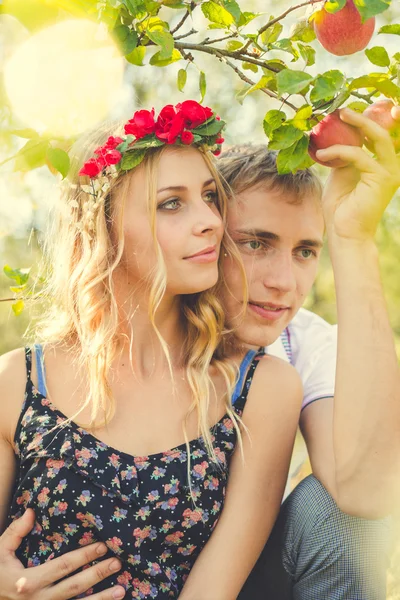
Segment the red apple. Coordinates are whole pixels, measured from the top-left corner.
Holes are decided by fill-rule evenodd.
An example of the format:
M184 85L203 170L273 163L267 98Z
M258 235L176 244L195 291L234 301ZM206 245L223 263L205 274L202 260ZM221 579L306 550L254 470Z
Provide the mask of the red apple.
M388 99L384 99L376 102L370 106L364 111L363 115L374 121L389 132L393 142L396 152L400 152L400 121L393 119L391 112L392 108L395 106L392 100ZM373 144L366 138L365 144L370 151L374 151Z
M338 56L349 55L364 49L368 44L373 34L375 25L375 17L367 19L363 24L360 15L352 0L347 0L346 5L340 10L333 14L326 11L324 7L315 13L313 20L314 28L317 38L323 47L331 53Z
M318 160L315 153L320 149L324 149L336 144L356 146L361 147L364 141L364 137L361 131L357 128L344 122L340 118L340 112L337 110L328 115L315 126L313 128L310 135L310 139L308 151L313 160L325 166L334 167L339 167L346 166L348 163L339 158L325 162Z

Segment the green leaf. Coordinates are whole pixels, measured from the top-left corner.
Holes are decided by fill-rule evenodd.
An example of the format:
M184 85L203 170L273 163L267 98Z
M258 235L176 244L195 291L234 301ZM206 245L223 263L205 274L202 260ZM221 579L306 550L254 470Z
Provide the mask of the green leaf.
M273 74L269 75L266 75L262 76L260 80L255 84L246 90L244 94L243 95L242 100L248 95L253 92L264 88L270 89L275 86L275 81L276 79ZM271 82L273 82L273 85L271 86Z
M350 90L364 88L375 88L379 91L384 95L390 98L400 99L400 87L395 84L390 80L383 74L369 74L371 75L362 76L357 78L352 81L349 87Z
M291 30L291 41L298 41L308 43L314 40L316 36L314 29L311 23L306 19L301 19L295 23Z
M24 302L22 299L18 299L13 305L12 303L12 309L15 315L15 316L19 316L23 310L24 308Z
M307 135L303 135L302 137L289 147L280 151L277 157L277 169L279 174L294 173L302 164L307 157L308 153L308 149L309 139Z
M303 136L302 132L298 129L293 126L293 125L285 123L278 128L274 130L270 138L269 148L275 150L286 149Z
M150 62L150 65L160 67L164 67L169 65L182 59L182 56L178 49L173 48L172 56L168 59L164 59L166 60L160 58L160 52L155 53L151 58L149 62Z
M201 8L204 15L208 20L219 25L229 28L233 24L235 20L231 13L227 11L224 7L217 4L211 0L205 2L201 4Z
M242 12L238 25L238 27L243 27L250 23L253 20L262 14L263 13L256 13L245 11L246 12Z
M3 267L3 271L8 278L15 280L18 286L22 286L26 284L29 278L31 268L16 269L12 269L8 264Z
M327 12L332 13L338 12L340 10L346 5L346 0L326 0L328 1L324 4L324 8Z
M314 103L320 100L327 100L333 98L337 90L336 87L331 79L320 74L315 80L314 86L310 94L310 100Z
M302 58L305 62L307 66L311 66L315 64L315 53L316 53L315 49L308 45L305 45L301 43L298 43L298 47L300 54Z
M204 99L206 92L206 76L204 72L202 71L200 71L199 80L199 88L201 96L201 98L200 102L202 102Z
M232 15L234 19L236 24L238 24L241 16L241 12L240 7L236 1L237 0L223 0L223 5L226 10Z
M178 71L177 80L177 86L179 90L179 91L183 92L187 79L187 73L186 69L181 69Z
M134 18L140 18L142 14L147 12L144 3L140 0L122 0L123 3L127 8L131 14Z
M138 36L136 32L131 30L128 26L124 25L120 25L115 27L112 33L114 38L116 39L117 44L121 51L123 55L129 54L137 46L138 40Z
M204 124L192 130L192 133L203 136L213 136L219 133L223 126L223 122L213 119L210 123Z
M378 32L378 34L389 34L400 35L400 24L394 24L390 25L385 25L380 28Z
M272 48L277 50L281 50L289 53L294 57L294 61L298 59L299 58L299 54L290 39L286 38L279 40L273 44L272 43Z
M159 60L166 60L171 59L174 48L174 39L172 35L168 32L164 31L147 31L146 33L149 38L156 44L162 48L159 53Z
M46 160L46 152L50 142L39 139L35 139L29 140L17 154L15 158L15 170L27 171L44 165Z
M243 47L243 43L240 42L235 40L230 40L232 41L228 41L226 48L229 52L233 52L238 50Z
M137 66L144 66L144 65L143 61L146 53L146 47L144 46L137 46L132 52L125 56L125 57L128 62Z
M124 154L122 158L120 165L121 170L126 170L124 171L130 170L139 165L142 161L145 155L146 150L140 150L138 149L134 151L129 151Z
M258 71L258 66L252 63L246 62L242 62L242 68L245 70L249 70L255 73L259 72Z
M391 0L353 0L361 16L363 22L370 18L383 12L389 8Z
M343 89L334 99L330 106L329 107L326 111L327 114L331 113L338 108L349 98L351 94L350 94L349 90L345 89Z
M277 74L277 81L278 95L281 96L285 93L292 94L300 93L302 91L306 89L309 84L312 80L312 76L304 72L285 69Z
M68 155L63 149L50 147L47 150L47 158L51 164L56 170L60 172L64 179L67 175L70 167L70 159Z
M303 131L307 131L311 129L311 124L310 126L309 120L312 115L312 106L308 105L305 105L299 109L296 113L295 117L290 121L295 127Z
M32 139L40 137L39 136L39 135L34 129L26 128L27 129L14 130L10 130L9 132L10 134L18 136L22 138Z
M283 29L283 25L280 22L276 22L275 24L267 28L260 36L261 42L264 46L266 46L271 43L273 43L277 41Z
M388 54L385 48L381 46L376 46L372 48L365 50L365 53L370 62L375 65L382 67L388 67L390 64L390 59Z
M263 128L266 135L267 135L269 138L274 130L279 128L286 119L286 114L280 110L273 109L268 111L265 116L263 122Z

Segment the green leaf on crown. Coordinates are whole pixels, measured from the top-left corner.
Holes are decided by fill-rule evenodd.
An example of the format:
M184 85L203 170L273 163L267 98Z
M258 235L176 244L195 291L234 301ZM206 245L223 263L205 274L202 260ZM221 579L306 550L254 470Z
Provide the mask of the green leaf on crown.
M120 169L125 171L130 170L139 165L143 160L147 150L136 150L134 151L129 151L124 154L120 163Z
M213 136L218 134L222 130L224 123L223 121L214 120L214 121L202 125L192 130L192 133L203 136Z

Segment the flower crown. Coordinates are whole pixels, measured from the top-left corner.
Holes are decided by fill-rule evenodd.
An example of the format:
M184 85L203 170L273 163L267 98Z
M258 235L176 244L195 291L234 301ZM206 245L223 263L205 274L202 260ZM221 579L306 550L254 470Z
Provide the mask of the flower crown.
M156 121L154 107L151 111L143 110L136 111L131 119L124 126L126 138L110 136L104 145L94 151L95 157L90 158L83 166L79 172L79 176L88 176L92 179L105 175L117 175L119 171L127 171L139 165L142 161L148 149L172 144L181 146L192 145L197 146L206 145L216 155L221 153L221 144L225 141L221 136L221 132L225 124L210 108L204 107L192 100L188 100L174 106L168 104L160 112Z
M79 230L85 233L89 240L93 239L91 235L95 228L96 215L99 207L104 204L110 188L111 179L116 178L120 171L128 171L139 165L143 160L147 150L165 145L192 146L205 146L215 155L219 155L221 151L221 145L224 141L220 134L226 123L209 108L205 107L192 100L188 100L174 106L168 105L162 108L156 120L154 108L150 111L146 110L136 111L133 116L124 126L126 137L110 136L104 145L94 151L95 156L89 159L79 171L79 176L89 176L91 185L80 184L80 189L88 195L86 201L82 202L82 210L80 218L76 225ZM75 199L70 202L72 208L79 210L79 203Z

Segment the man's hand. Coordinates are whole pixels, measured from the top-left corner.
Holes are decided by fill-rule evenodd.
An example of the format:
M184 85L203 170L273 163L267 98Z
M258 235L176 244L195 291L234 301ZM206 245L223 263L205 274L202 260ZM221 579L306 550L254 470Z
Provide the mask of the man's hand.
M358 242L373 239L384 211L400 184L400 158L396 155L390 135L387 131L371 120L349 109L342 109L340 113L341 119L349 124L360 128L364 134L374 144L375 156L356 146L335 145L317 152L318 158L324 161L340 158L348 162L348 166L332 170L325 187L323 197L323 207L328 236L333 235ZM400 121L400 107L393 107L391 115Z
M34 525L35 515L33 509L27 509L23 516L12 523L4 532L0 538L0 600L65 600L75 598L120 569L121 565L117 559L113 558L105 560L57 583L56 582L72 573L76 570L100 558L108 551L104 543L95 543L73 551L39 566L26 569L16 557L15 552L20 545L24 537L28 535ZM90 596L92 600L110 600L123 598L125 594L124 588L120 586L114 586L105 591Z

